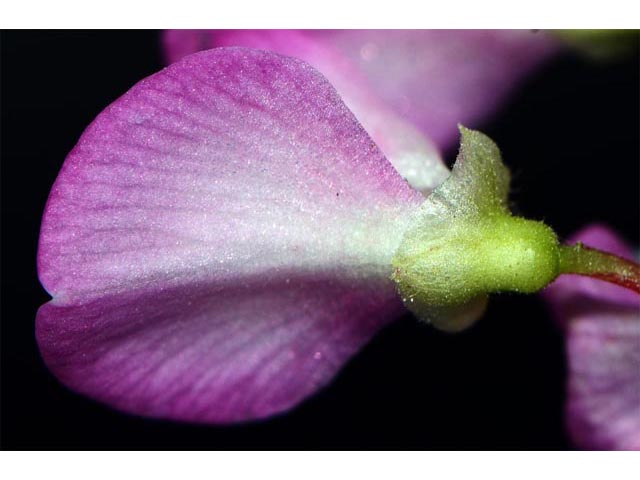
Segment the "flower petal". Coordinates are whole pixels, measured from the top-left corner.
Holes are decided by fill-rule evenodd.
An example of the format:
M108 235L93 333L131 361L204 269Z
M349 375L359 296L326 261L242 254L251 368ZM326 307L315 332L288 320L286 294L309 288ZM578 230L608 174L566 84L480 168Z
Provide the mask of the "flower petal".
M239 48L223 48L196 54L140 82L108 108L89 127L67 159L51 193L43 219L39 250L40 280L54 298L38 312L37 334L43 357L54 373L72 388L130 412L197 421L233 421L264 416L291 406L329 380L336 370L370 335L403 310L390 278L390 260L400 240L408 217L423 200L394 170L324 78L304 62L266 52Z
M544 294L566 331L569 374L567 417L568 428L575 442L581 447L589 449L640 449L640 296L628 290L596 279L565 274L548 287ZM593 225L576 234L572 241L582 241L585 245L601 249L632 259L631 250L606 227Z
M495 110L527 74L560 49L558 43L543 32L499 30L318 30L292 31L271 30L249 31L226 30L218 31L166 31L163 41L167 60L173 61L190 52L212 47L236 45L267 49L302 58L318 68L339 90L351 108L349 92L342 91L342 86L353 85L353 71L358 73L358 88L366 88L387 105L401 118L407 118L444 151L456 145L458 122L475 128L481 119ZM367 126L358 109L351 107L355 114Z
M37 336L44 360L60 380L74 389L120 409L150 416L198 422L224 423L264 417L288 409L326 384L352 355L384 325L402 312L402 306L383 281L353 282L332 277L283 275L261 276L232 283L186 285L169 289L148 289L99 298L84 304L70 305L46 304L39 310Z
M170 30L165 32L163 39L167 58L170 63L189 53L218 46L241 46L264 49L303 59L321 71L338 91L346 104L355 115L401 175L416 189L427 195L449 175L436 146L412 124L379 99L378 92L371 88L370 82L353 61L322 35L320 31L270 30L253 31L231 30L218 32L197 30Z

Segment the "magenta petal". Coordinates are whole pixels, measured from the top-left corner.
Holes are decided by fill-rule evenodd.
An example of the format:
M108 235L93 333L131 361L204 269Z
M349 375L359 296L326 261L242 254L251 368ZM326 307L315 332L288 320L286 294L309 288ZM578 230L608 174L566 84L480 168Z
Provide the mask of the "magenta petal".
M629 290L594 279L570 275L561 277L545 290L545 297L550 303L556 315L566 330L569 371L567 422L569 430L576 444L586 449L640 449L640 297ZM572 242L580 240L587 245L617 254L632 259L631 250L609 230L603 226L594 225L583 230L573 237Z
M37 335L42 354L48 366L59 379L74 389L120 409L150 416L200 422L230 422L263 417L288 409L327 383L349 358L383 325L402 311L401 303L392 296L384 282L342 282L333 278L268 275L253 281L247 279L231 284L187 285L166 290L148 290L104 297L82 304L65 306L50 302L39 310Z
M320 73L299 60L254 50L228 47L194 55L137 84L95 119L67 158L49 198L43 220L39 250L39 275L54 299L38 311L37 336L46 363L61 380L75 390L131 412L183 420L225 422L261 417L289 408L327 382L348 357L402 309L390 277L390 259L401 238L406 219L423 199L399 176Z
M495 110L526 75L560 49L557 43L543 32L500 30L316 30L294 31L269 30L251 31L224 30L220 31L182 31L167 31L163 37L167 59L174 61L187 53L216 46L246 46L266 49L302 58L318 68L337 88L345 98L347 103L367 127L366 123L349 101L350 95L342 91L342 86L354 85L354 71L361 89L367 89L401 118L407 119L445 151L458 143L457 123L475 127L481 119Z

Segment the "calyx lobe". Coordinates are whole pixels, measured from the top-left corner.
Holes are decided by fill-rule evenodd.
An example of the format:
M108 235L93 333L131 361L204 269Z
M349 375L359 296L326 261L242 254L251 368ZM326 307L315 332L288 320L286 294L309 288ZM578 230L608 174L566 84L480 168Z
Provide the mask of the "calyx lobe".
M497 292L531 293L540 290L559 275L559 246L555 233L543 223L514 216L508 209L509 171L502 162L499 149L492 140L483 134L460 126L461 138L460 151L449 178L430 195L414 215L393 260L393 278L407 308L419 317L446 331L456 331L466 328L482 315L489 294Z

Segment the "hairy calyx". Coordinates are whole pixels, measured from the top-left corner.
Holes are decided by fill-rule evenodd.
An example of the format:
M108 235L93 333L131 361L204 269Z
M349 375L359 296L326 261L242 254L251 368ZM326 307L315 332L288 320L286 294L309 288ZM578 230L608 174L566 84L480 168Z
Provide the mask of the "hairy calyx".
M581 246L573 247L561 246L553 230L543 223L514 216L508 207L510 175L494 142L484 134L461 127L461 148L449 178L429 196L413 217L393 260L393 278L406 306L419 317L446 331L457 331L466 328L481 316L491 293L504 292L531 293L541 290L563 272L592 276L638 290L640 275L638 265L611 255Z

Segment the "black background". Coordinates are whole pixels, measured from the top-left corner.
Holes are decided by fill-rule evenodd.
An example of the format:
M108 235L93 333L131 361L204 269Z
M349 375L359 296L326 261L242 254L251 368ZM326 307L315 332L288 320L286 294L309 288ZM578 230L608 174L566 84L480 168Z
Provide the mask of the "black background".
M504 295L493 299L487 314L472 330L455 336L444 335L406 316L382 333L347 365L330 386L294 410L270 420L229 427L194 426L140 418L120 413L66 390L44 367L34 340L34 321L38 306L49 299L37 280L35 261L40 218L50 188L65 157L91 119L136 82L162 67L157 31L86 32L2 32L2 447L8 449L561 449L572 448L562 426L566 367L562 336L538 296L523 297ZM496 140L514 174L513 200L521 214L548 222L562 237L595 220L606 222L638 246L639 194L639 71L637 54L617 63L597 64L575 55L559 57L529 79L504 109L484 124L484 131Z

